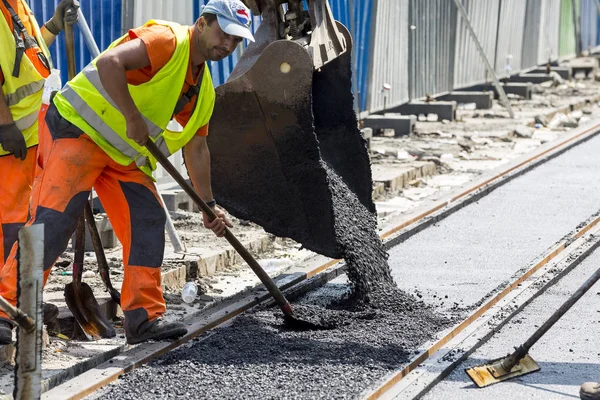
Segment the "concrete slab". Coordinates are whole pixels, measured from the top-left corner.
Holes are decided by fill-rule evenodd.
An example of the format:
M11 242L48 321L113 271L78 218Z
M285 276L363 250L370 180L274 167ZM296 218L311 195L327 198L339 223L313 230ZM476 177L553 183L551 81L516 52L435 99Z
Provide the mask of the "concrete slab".
M455 302L465 307L473 305L504 282L581 222L598 210L600 202L600 182L597 178L597 170L600 163L594 155L600 150L600 138L594 138L501 187L476 203L455 213L390 250L390 266L398 286L407 291L419 290L427 301L435 301L435 296L444 298L445 307L451 307Z
M492 108L494 95L494 91L485 91L481 92L473 91L458 91L456 92L452 92L446 95L441 96L437 99L444 101L456 101L457 104L475 103L477 109L488 109Z
M516 75L509 78L510 82L514 82L529 83L537 84L553 80L552 77L544 73L527 73L529 74Z
M542 399L547 400L571 398L579 399L579 386L586 381L600 381L599 367L600 361L600 343L597 339L597 332L600 328L600 283L596 284L568 313L564 315L532 349L530 354L541 367L541 371L481 389L476 388L464 372L464 368L475 366L506 355L513 347L522 343L590 276L594 273L600 264L600 251L596 250L591 256L545 293L535 300L440 383L422 398L429 400L436 399L524 399Z
M392 193L397 192L404 187L410 182L419 178L436 174L436 165L432 162L422 162L408 166L400 164L377 164L372 166L372 174L374 182L380 182L384 183L386 189Z
M574 77L582 72L586 76L594 76L595 72L599 69L599 60L595 57L580 57L569 61L569 65L572 70L572 74Z
M387 114L385 115L371 115L363 120L365 128L369 128L375 131L376 134L385 129L393 129L396 137L409 135L413 132L416 121L416 117L413 115Z
M407 115L418 115L422 114L426 115L431 114L435 114L438 116L438 120L443 120L454 121L456 112L456 101L435 101L431 102L419 101L413 101L403 105L392 110L392 111Z
M531 100L532 90L533 84L528 82L511 82L507 83L500 83L506 94L514 94L522 97L526 100ZM480 85L470 88L470 90L479 91L484 91L491 90L494 94L494 98L498 100L499 96L495 87L491 83L486 85Z
M555 72L562 78L566 80L570 79L572 75L572 70L570 66L559 67L553 66L549 68L551 72ZM540 74L546 74L548 70L544 67L539 67L539 68L532 70L531 73Z

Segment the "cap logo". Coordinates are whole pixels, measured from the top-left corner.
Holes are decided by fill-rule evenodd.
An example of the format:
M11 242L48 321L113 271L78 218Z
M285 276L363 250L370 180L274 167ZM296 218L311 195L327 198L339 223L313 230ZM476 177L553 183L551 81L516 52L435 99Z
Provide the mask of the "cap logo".
M237 16L238 21L244 25L249 26L250 24L250 18L247 11L242 9L237 9L235 12L236 18Z

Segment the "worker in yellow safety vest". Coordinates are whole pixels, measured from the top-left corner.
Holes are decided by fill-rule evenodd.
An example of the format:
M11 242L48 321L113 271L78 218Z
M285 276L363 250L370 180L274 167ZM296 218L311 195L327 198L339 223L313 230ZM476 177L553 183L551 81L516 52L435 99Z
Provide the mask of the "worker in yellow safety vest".
M64 28L65 24L74 24L77 20L77 13L79 6L77 0L62 0L58 5L52 18L40 29L33 14L24 0L0 0L0 83L3 89L0 93L0 267L3 266L11 248L17 239L17 230L24 225L28 218L28 208L36 167L38 140L38 114L40 110L45 80L50 74L51 60L48 47ZM43 312L45 323L58 316L58 308L49 304L44 304Z
M231 226L224 211L214 203L210 179L210 154L207 145L208 123L214 107L215 93L207 61L218 61L230 55L244 38L252 40L250 10L239 0L211 0L193 26L184 26L164 21L149 21L144 26L130 31L95 59L56 95L40 128L41 135L49 134L51 139L42 143L39 162L42 173L35 178L31 206L31 217L27 224L44 223L44 271L46 280L54 262L66 248L92 187L96 190L123 248L124 280L122 285L121 304L125 317L124 327L127 340L131 344L145 341L179 337L187 332L184 324L167 322L160 318L166 309L161 286L161 270L165 241L164 228L166 217L151 174L157 163L143 145L151 139L167 157L183 148L187 170L197 192L213 209L218 218L210 222L204 215L204 225L218 236L224 235L226 226ZM16 300L17 242L0 274L0 295L14 304ZM184 128L181 132L170 131L167 126L174 117ZM0 313L0 328L10 329L6 314ZM0 344L8 338L0 336Z

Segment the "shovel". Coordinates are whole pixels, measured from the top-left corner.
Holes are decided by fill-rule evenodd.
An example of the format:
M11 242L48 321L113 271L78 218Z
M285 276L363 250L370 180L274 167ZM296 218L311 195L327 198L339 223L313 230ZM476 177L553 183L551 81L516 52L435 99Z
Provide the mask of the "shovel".
M84 332L96 340L100 338L110 338L116 336L116 332L102 311L91 289L88 284L82 282L82 278L85 247L85 217L83 213L79 218L76 232L75 247L75 254L73 266L73 281L66 285L64 293L67 305L76 320ZM69 79L72 79L76 73L74 46L73 28L66 23L65 29L68 65ZM107 270L106 260L104 259L105 269ZM91 207L86 201L87 208ZM91 222L95 224L91 215ZM97 229L95 232L99 239Z
M102 338L111 338L115 336L116 332L102 311L90 287L87 283L82 282L82 278L85 247L85 218L83 214L79 218L76 231L75 244L75 253L73 265L73 281L65 286L65 299L68 307L77 322L85 333L90 336L95 340Z
M260 265L243 245L226 226L225 231L225 237L228 241L247 263L267 289L284 314L286 324L298 329L328 329L320 325L317 321L312 321L308 318L303 318L294 313L289 303L281 291ZM213 210L203 201L193 188L160 151L153 141L149 140L145 146L148 150L158 161L163 167L208 217L210 221L216 219L217 217Z
M113 301L120 305L120 293L112 286L108 264L106 258L101 240L95 220L92 209L88 201L86 203L84 210L84 214L90 234L96 257L98 264L98 271L103 282Z
M469 376L478 387L485 387L503 381L538 371L541 369L539 366L528 353L531 348L562 316L600 279L600 268L542 325L524 344L515 349L513 353L506 357L491 361L486 364L469 368L465 370Z

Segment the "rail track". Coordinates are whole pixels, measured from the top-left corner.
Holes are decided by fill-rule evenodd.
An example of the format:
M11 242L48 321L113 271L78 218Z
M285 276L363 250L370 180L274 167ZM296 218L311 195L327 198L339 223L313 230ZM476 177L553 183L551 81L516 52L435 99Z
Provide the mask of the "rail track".
M373 387L357 396L372 399L417 397L423 394L480 345L482 341L514 316L522 308L578 264L600 244L595 237L600 229L600 216L592 216L558 242L552 245L509 284L503 285L462 321L440 333L434 340L423 345L418 353L408 364L386 376ZM259 287L246 295L189 318L189 334L174 342L149 343L130 348L124 347L107 356L108 360L89 364L87 369L72 377L64 376L54 381L43 395L44 399L81 399L112 382L122 375L217 327L227 323L245 311L261 303L269 302L269 295ZM600 120L596 121L571 132L559 141L546 144L533 153L491 172L479 180L454 190L442 199L430 202L409 215L390 223L382 229L381 237L390 249L468 205L478 201L493 191L536 167L593 138L600 133ZM276 281L291 299L321 286L344 273L344 262L316 257L303 265L294 267ZM508 305L511 312L505 312Z

